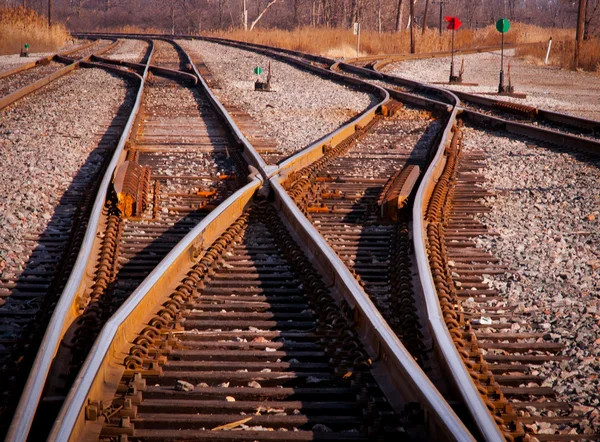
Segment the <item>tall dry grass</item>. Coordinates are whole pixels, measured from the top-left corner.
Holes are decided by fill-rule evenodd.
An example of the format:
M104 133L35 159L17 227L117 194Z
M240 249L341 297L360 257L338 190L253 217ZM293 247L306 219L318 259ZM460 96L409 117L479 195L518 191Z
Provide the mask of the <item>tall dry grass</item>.
M290 31L274 29L249 31L238 29L214 32L209 35L219 37L228 38L255 43L275 46L332 57L356 57L356 37L350 29L313 28L306 27ZM410 52L410 35L406 29L398 33L378 33L374 31L361 31L361 56L406 53ZM455 32L455 48L462 49L486 45L500 45L501 37L493 25L477 30L462 28ZM428 28L423 35L419 29L415 31L416 52L433 52L451 49L451 32L444 29L441 38L437 29ZM515 23L505 37L505 43L518 43L541 42L550 37L550 31L536 26Z
M0 55L19 53L22 46L27 42L30 46L30 52L49 52L57 50L64 45L70 35L62 24L56 24L49 28L48 27L46 18L40 16L34 11L20 7L16 8L12 8L0 7Z
M156 28L151 26L147 27L143 27L135 25L126 25L124 26L117 26L99 27L101 26L96 27L96 31L110 33L140 34L165 34L164 29Z
M575 32L573 29L567 36L558 34L553 36L553 41L549 58L549 64L567 69L574 69L574 62ZM580 55L580 68L587 71L600 73L600 38L592 38L583 42L582 51ZM547 40L541 43L517 49L517 55L531 60L539 64L543 63L545 59L547 50Z

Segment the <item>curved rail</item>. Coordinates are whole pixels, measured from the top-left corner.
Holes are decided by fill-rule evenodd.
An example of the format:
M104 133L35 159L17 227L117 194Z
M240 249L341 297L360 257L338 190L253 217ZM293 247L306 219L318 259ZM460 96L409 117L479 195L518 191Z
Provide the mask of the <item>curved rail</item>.
M468 432L433 386L426 379L414 361L406 359L406 352L375 309L354 278L342 264L335 261L335 257L329 256L334 251L328 250L321 237L302 215L300 218L294 210L295 206L289 206L285 193L278 183L279 177L273 177L278 173L285 173L304 166L322 155L324 146L347 137L355 127L366 119L371 118L376 109L370 109L341 129L319 140L274 168L263 163L241 132L235 133L237 140L242 144L247 155L255 159L249 163L254 163L264 178L271 177L271 184L284 210L288 214L290 223L297 224L297 228L306 235L308 241L314 244L316 257L322 265L329 266L335 275L332 279L346 288L341 290L347 300L360 311L359 318L364 318L363 327L363 338L372 341L367 347L377 356L385 355L382 359L390 365L386 368L389 373L404 373L410 375L413 385L403 386L405 390L413 390L409 394L420 398L426 404L432 415L432 422L445 431L447 436L456 440L471 440L472 436ZM423 228L421 215L415 219L415 247L420 237L422 248L421 253L417 253L420 270L429 274L421 277L424 290L429 292L427 303L430 325L433 329L436 341L447 357L447 362L451 371L459 381L459 389L475 420L485 440L502 440L502 437L470 379L445 326L439 314L440 310L439 301L433 288L428 286L427 276L432 277L424 247ZM85 397L73 389L52 434L59 440L67 440L74 426L81 418ZM440 88L434 88L451 103L449 109L450 115L444 136L435 158L426 175L418 194L420 205L415 205L414 213L422 213L423 184L434 176L434 172L442 161L444 148L457 114L460 101L455 95ZM383 105L389 98L389 93L378 87L350 77L335 74L337 81L351 82L356 85L374 88L383 92L383 101L376 106ZM181 255L172 250L169 260L165 259L155 271L152 281L156 282L160 279L159 272L165 272ZM200 76L202 85L230 125L237 127L208 89ZM98 363L100 356L92 355L86 363L85 373L100 372L89 365ZM85 380L90 389L95 381L82 371L82 377L78 384L81 386ZM149 276L137 290L151 290L151 280ZM299 64L305 69L312 65L288 58L286 61ZM114 337L119 329L112 321L110 327ZM329 77L332 73L317 66L311 66L317 72L325 71ZM71 289L74 295L78 286L71 284L66 287ZM177 250L190 250L180 243ZM188 245L193 243L191 237L185 237ZM104 329L101 338L96 342L95 350L104 336ZM198 228L203 232L208 228L207 220L202 229ZM97 376L99 383L107 378ZM61 309L68 302L61 300ZM144 79L147 74L149 66L144 71ZM401 381L397 378L391 377L396 383ZM50 328L47 333L56 334ZM449 105L437 102L446 108ZM127 131L131 131L131 126L127 125ZM257 189L252 185L252 193ZM217 209L227 210L225 206ZM136 100L136 109L140 103ZM121 314L120 319L127 320ZM268 51L277 50L269 47ZM195 64L191 63L196 73ZM333 64L333 60L325 60ZM202 233L195 229L196 234ZM232 199L229 204L235 204ZM417 228L417 218L420 222ZM128 304L129 308L136 307ZM356 292L357 286L360 292ZM140 301L143 296L139 295Z
M52 54L35 60L24 64L14 68L0 73L0 79L5 78L18 73L34 68L47 62L51 61L56 57L66 57L73 53L86 49L98 43L95 41L91 42L87 43L62 52Z
M75 50L64 53L54 55L51 57L69 64L47 76L38 80L33 83L22 88L10 94L0 98L0 110L12 104L22 98L40 89L55 80L71 72L79 67L83 64L90 61L93 55L90 55L78 60L67 58L66 55L90 47L92 44L79 47ZM111 44L95 53L97 54L102 54L114 48L114 47L120 43L116 40Z
M452 440L472 440L473 438L448 405L429 381L387 325L353 277L337 257L331 249L323 251L324 240L303 216L298 217L299 212L288 197L280 186L277 178L272 178L271 183L282 203L287 209L288 215L293 217L293 223L303 227L302 231L309 242L316 240L313 253L320 256L319 261L330 268L329 272L336 274L331 279L344 285L345 289L341 290L347 301L361 312L358 316L363 319L362 326L363 338L368 341L368 345L375 358L381 358L385 363L389 379L399 390L407 392L408 397L417 398L428 409L432 425L442 430ZM355 130L357 125L365 124L372 119L376 109L372 108L342 128L314 143L285 162L275 169L267 170L264 164L256 163L263 176L273 176L276 172L296 170L322 155L324 145L331 145L339 143ZM51 437L57 437L59 441L68 436L68 428L80 418L84 398L79 394L72 394L65 404L65 408ZM365 85L360 81L326 71L328 76L334 75L340 80ZM389 99L387 92L377 86L369 86L383 96L383 101L376 106L386 103ZM403 373L402 379L409 377L412 382L403 384L396 373ZM92 387L93 381L88 373L85 377L86 386ZM86 364L86 372L98 374L98 370ZM161 265L163 269L169 266L166 259ZM241 140L247 142L241 133L236 136ZM103 330L102 340L108 339ZM332 264L332 255L337 261ZM101 360L94 357L96 364ZM253 150L249 144L249 154ZM170 255L170 259L175 259L175 255ZM189 237L185 241L192 241Z
M130 73L140 81L136 100L125 128L103 178L97 195L94 204L83 241L75 265L52 316L29 376L7 435L6 441L21 441L26 440L53 360L59 347L60 342L69 326L78 316L77 300L85 289L84 277L89 265L90 259L95 244L97 230L113 173L117 166L124 158L124 151L126 142L132 130L142 99L144 87L148 72L147 67L142 76ZM152 59L153 48L149 54L148 62Z
M436 342L441 350L445 363L460 394L484 440L489 441L503 441L504 438L471 379L466 368L452 340L441 313L441 306L433 283L432 272L427 257L423 224L423 208L424 187L438 169L443 159L443 153L449 140L452 128L455 123L460 103L459 98L451 92L444 89L422 83L406 80L413 87L433 90L451 103L451 113L439 146L435 156L423 179L417 195L413 212L413 233L420 279L425 298L429 324ZM317 151L318 145L305 152L299 152L287 161L281 164L281 172L284 173L299 169L307 164L311 153ZM315 235L320 238L320 234L313 227ZM278 184L271 181L272 186L276 189ZM351 67L359 70L370 71L363 68ZM437 102L444 107L448 105ZM325 247L329 246L323 240ZM387 88L388 93L393 92ZM334 61L330 60L333 66Z
M188 266L197 259L193 258L209 247L230 224L230 220L238 217L262 183L260 177L255 177L250 183L233 194L195 227L161 262L148 276L104 326L76 380L53 427L48 440L57 441L79 440L79 436L85 421L84 410L89 394L97 393L95 397L100 397L105 383L117 382L124 367L115 367L104 364L105 360L120 349L137 330L140 319L146 316L146 310L159 302L161 292L184 274Z

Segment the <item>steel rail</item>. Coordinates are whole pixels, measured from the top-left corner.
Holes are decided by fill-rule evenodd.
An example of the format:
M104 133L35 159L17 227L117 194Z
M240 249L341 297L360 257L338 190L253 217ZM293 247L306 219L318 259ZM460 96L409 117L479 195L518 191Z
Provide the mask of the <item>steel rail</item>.
M35 60L12 69L0 73L0 79L5 78L10 76L36 67L44 63L52 61L55 57L60 56L65 57L75 52L86 49L98 43L97 41L92 41L92 42L81 45L71 49L70 50L52 54Z
M529 124L505 119L497 116L490 115L459 105L459 114L464 118L484 126L490 126L517 135L524 136L544 142L549 142L559 146L565 146L597 154L600 150L600 141ZM394 75L384 73L378 70L378 66L374 66L372 70L343 63L336 63L331 69L341 68L346 71L412 88L446 91L462 100L489 107L503 101L473 94L419 82ZM589 119L539 108L535 108L537 112L536 119L578 128L600 134L600 122ZM392 96L404 93L387 89Z
M256 170L265 179L272 170L272 166L268 166L244 135L228 112L216 97L201 75L196 65L193 61L191 57L178 43L174 42L177 47L184 53L196 76L202 89L207 96L210 102L221 118L233 135L236 142L242 147L243 151L242 155L249 165L253 166Z
M25 441L29 433L42 393L49 371L62 339L67 329L78 316L77 300L86 289L84 279L97 238L96 234L114 171L125 155L125 145L131 133L142 100L144 88L148 72L147 67L142 76L135 74L140 83L135 103L118 144L105 173L96 196L83 241L74 266L64 289L53 313L23 391L5 441L10 442ZM148 62L152 59L153 51L152 47L149 57Z
M282 177L278 176L269 182L277 193L283 207L287 207L288 220L298 225L308 241L313 241L313 255L320 256L321 265L329 266L328 272L333 280L343 284L340 293L360 312L362 336L374 357L382 362L390 382L413 398L419 398L425 403L432 416L431 425L441 428L450 440L474 440L472 436L439 393L433 386L382 318L355 279L307 219L303 217L279 183ZM94 351L86 363L85 372L94 374L83 374L81 379L85 378L85 386L79 383L80 388L72 390L57 424L60 428L52 431L51 439L66 440L72 434L69 430L80 420L87 395L82 390L89 392L95 381L90 378L98 379L99 367L104 357L96 356L99 351ZM349 133L342 130L337 130L295 155L288 161L281 164L274 173L265 169L264 162L257 162L263 176L271 176L276 172L287 171L301 167L314 155L318 157L323 154L323 143L335 143L344 139L355 130L357 120L346 125ZM374 117L375 108L357 119L359 124ZM236 126L215 98L210 92L211 99L218 103L217 107L226 115L230 125ZM382 89L375 86L383 98L382 104L389 100L389 95ZM249 153L254 150L240 132L235 135L248 146ZM109 339L111 335L105 335L103 331L96 345ZM402 379L411 378L411 383L404 384L398 378L397 373L403 374ZM111 320L111 325L107 325L105 329L117 330ZM168 268L168 259L159 265L163 268ZM208 89L203 79L199 76L202 85ZM198 75L199 75L194 63L190 63ZM104 346L104 356L108 352ZM190 237L185 240L189 245ZM175 253L169 257L175 259ZM146 285L146 291L151 289Z
M435 287L425 245L425 232L423 224L424 186L430 187L430 181L441 163L446 146L450 141L450 135L459 110L460 100L456 95L444 89L417 82L412 82L413 87L431 88L453 103L445 130L435 156L426 173L419 188L413 208L413 233L419 278L425 298L428 320L434 339L441 351L444 363L452 376L452 379L484 440L489 441L503 441L504 437L474 384L461 357L453 342L441 312L441 308ZM314 148L308 152L301 151L285 162L280 165L280 172L284 173L299 169L301 165L308 163L307 158L318 149ZM329 246L317 230L313 228L314 238L320 238L325 246ZM272 179L270 183L276 191L279 184ZM447 107L445 103L437 103ZM354 277L350 276L355 282Z
M500 437L500 439L496 438L492 433L494 429L495 430L497 434L498 429L497 427L491 418L491 416L487 411L487 410L481 401L480 397L475 390L473 385L470 381L470 378L467 383L471 385L472 388L476 395L476 401L472 402L467 401L467 404L470 404L472 408L477 402L477 401L481 402L480 406L478 411L484 410L484 414L487 415L487 420L490 421L493 428L491 431L486 431L487 428L484 424L484 428L482 430L482 426L481 421L485 424L486 416L484 416L480 419L478 420L476 419L480 428L480 430L484 435L489 433L489 436L485 438L487 439L485 440L502 440L500 435L499 434L499 433L496 435ZM466 376L468 377L466 370L459 357L458 354L451 341L450 342L451 349L447 350L450 352L454 351L455 355L458 359L458 362L459 366L457 369L460 375L461 372ZM451 124L456 116L457 111L456 104L460 103L459 102L457 97L456 99L456 103L453 110L445 133L446 137L448 136L451 126ZM318 151L318 146L312 148L312 150L308 150L300 153L291 158L298 157L296 158L307 157L311 152L315 151ZM443 422L447 419L448 419L452 420L451 415L447 414L447 410L442 410L442 414L444 414L444 417L440 419L442 419L442 425L448 426L450 421L446 421L446 423ZM438 340L438 344L442 347L443 343L440 343L440 340L444 341L442 340L443 336L440 338L439 334L443 335L444 329L448 339L449 335L447 330L443 324L443 330L440 331L440 333L436 334L436 339ZM261 171L263 176L272 176L279 170L284 168L283 163L282 166L276 170L271 172L272 171L267 171L263 170ZM318 241L319 237L322 241L324 241L317 232L315 236L309 235L314 239L312 240ZM438 310L439 310L439 303L434 291L433 296L434 300ZM436 319L435 315L431 316L430 314L430 321L440 321L440 320L439 314L437 318ZM351 279L347 281L352 281L356 282L352 275L348 272L345 278L349 278ZM456 423L450 425L450 426L455 425L451 428L457 429L461 427L459 426L462 426L462 422L457 428ZM442 153L442 150L438 150L438 154L436 156L437 159L442 156L441 151ZM428 396L430 402L431 403L435 402L434 397ZM355 84L358 83L362 83L362 81L354 79L352 79ZM291 166L292 162L291 161L286 164L288 170ZM462 391L464 395L468 396L468 394L465 394L464 389L468 389L468 386L465 386ZM444 147L445 138L440 145L440 147ZM279 183L273 183L274 188L277 188L278 184ZM455 365L450 360L449 364L454 367ZM439 403L432 408L438 407L438 412L439 410ZM298 168L302 164L300 163L296 163ZM358 303L363 307L365 307L362 302ZM81 408L80 407L78 416L80 416L81 412ZM360 301L364 301L365 298L367 300L366 295L362 294L366 297ZM381 332L380 338L383 337L383 333ZM428 302L428 309L430 309L430 306ZM376 330L380 330L379 328L375 327ZM395 352L391 350L390 350L393 354ZM320 68L314 67L317 69L322 69ZM462 441L464 439L458 438ZM194 66L193 62L192 64L191 62L192 66ZM426 263L428 267L428 262L426 262ZM470 393L468 391L466 393ZM431 276L430 273L429 276ZM396 356L398 356L397 353ZM347 78L349 77L344 77ZM340 279L339 277L338 280ZM344 279L343 277L342 280ZM369 318L372 319L374 318ZM370 324L373 325L375 324ZM389 346L392 347L394 346Z
M184 274L190 265L195 262L194 256L201 250L205 251L234 220L238 218L262 183L262 179L256 175L249 184L237 191L215 209L181 240L146 278L104 326L70 391L47 440L58 441L79 440L85 421L84 410L88 396L102 397L102 391L108 386L114 385L115 392L125 366L115 364L110 364L106 361L112 356L119 353L120 349L128 343L138 330L141 318L145 318L147 310L163 301L161 294Z
M22 98L40 89L55 80L69 73L78 68L81 64L90 60L93 55L89 55L79 60L73 60L66 58L63 60L70 60L71 63L47 76L38 80L33 83L22 88L10 94L0 98L0 110L12 104ZM99 54L104 53L113 48L119 43L116 39L112 44L103 49L98 52ZM62 58L62 55L55 55L54 57ZM78 48L80 51L82 48Z
M271 177L277 174L286 174L306 166L322 156L326 147L336 145L354 133L359 127L363 127L371 121L382 107L390 101L389 93L384 89L376 85L368 84L363 81L354 79L320 67L311 65L291 57L275 53L271 47L262 46L254 50L269 56L277 58L285 62L294 64L304 69L309 70L327 78L366 89L373 94L379 95L380 101L370 106L352 119L331 133L324 136L298 151L280 163L278 168L270 172L267 177ZM239 47L239 43L227 39L225 44ZM208 40L220 42L219 38Z
M316 66L309 64L292 57L305 58L325 64L330 65L335 61L326 58L291 50L284 50L280 52L291 55L291 57L280 54L278 48L261 45L250 45L257 51L271 57L277 58L329 79L333 78L337 81L357 87L366 88L371 92L381 97L380 101L372 105L333 132L312 143L283 161L279 166L267 165L259 154L253 149L244 148L244 157L260 171L266 180L278 173L287 173L306 166L323 155L323 150L326 146L335 145L356 131L357 126L362 127L372 120L381 107L389 102L390 96L383 88ZM233 132L236 140L245 146L251 145L246 138L237 127L234 121L206 84L190 56L184 50L192 67L206 90L210 100L217 109ZM240 42L233 40L213 38L203 38L203 40L240 47ZM109 36L110 34L82 33L78 36ZM135 33L133 38L139 38ZM193 38L188 36L183 38Z
M376 60L369 60L372 61L376 61L372 66L378 70L389 64L402 61L449 57L452 55L451 51L439 51L437 52L410 54L394 54L380 57ZM453 53L456 55L464 55L488 52L492 52L501 50L501 45L493 45L474 48L458 49ZM521 44L511 43L505 43L505 49L513 49L519 47L536 43ZM362 58L345 60L346 63L360 63L364 60Z
M276 195L276 202L288 223L293 227L292 231L299 236L303 246L317 261L321 270L335 286L338 295L350 305L354 314L360 339L374 361L373 369L386 379L382 383L382 389L394 407L398 407L400 399L397 395L398 391L402 392L404 401L416 401L427 410L429 434L437 434L441 439L450 440L475 440L475 439L403 345L355 278L340 258L314 226L302 213L281 185L282 177L278 176L272 178L269 182Z

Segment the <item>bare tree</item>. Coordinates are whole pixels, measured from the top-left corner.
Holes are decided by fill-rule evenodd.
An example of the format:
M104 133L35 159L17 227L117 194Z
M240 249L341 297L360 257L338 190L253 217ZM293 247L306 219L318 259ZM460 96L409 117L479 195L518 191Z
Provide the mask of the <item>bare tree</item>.
M584 24L586 4L586 0L579 0L578 16L576 38L576 43L574 57L574 64L575 68L579 68L579 60L581 52L584 30Z
M270 7L278 2L280 0L270 0L268 4L266 6L258 16L252 23L249 30L253 30L255 26L260 20ZM245 2L245 0L244 0L244 4Z
M395 31L398 32L401 30L402 22L402 12L403 0L398 0L397 4L396 13L395 27Z

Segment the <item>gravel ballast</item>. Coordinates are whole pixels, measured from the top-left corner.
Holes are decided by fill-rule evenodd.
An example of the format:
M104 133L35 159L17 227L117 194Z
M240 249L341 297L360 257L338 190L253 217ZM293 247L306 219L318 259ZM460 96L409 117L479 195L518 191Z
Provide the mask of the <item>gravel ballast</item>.
M478 237L477 246L497 256L508 270L507 274L489 278L491 284L505 296L500 302L491 301L489 306L504 307L528 315L527 323L513 324L512 331L544 333L544 341L565 343L566 347L561 353L569 360L548 362L530 373L547 378L542 386L552 387L560 399L575 407L573 413L587 418L579 425L582 431L600 432L600 221L600 193L597 186L600 181L600 160L577 153L569 153L536 146L522 140L502 137L471 128L466 128L464 142L465 149L485 152L484 187L496 194L483 202L492 209L480 217L481 221L500 236Z
M199 54L219 83L221 89L212 90L221 102L234 105L247 112L264 128L267 134L278 142L278 148L282 154L290 154L301 149L334 130L365 109L372 103L378 101L378 97L359 92L259 54L218 44L198 41L191 42L185 41L181 44L190 52ZM265 81L269 60L272 67L272 92L254 92L254 84L256 77L253 73L254 67L261 66L265 72L262 76Z
M33 53L28 57L22 57L18 54L4 55L0 56L0 73L2 73L19 67L25 64L37 61L39 59L43 58L47 56L52 55L52 53Z
M0 278L8 278L24 268L31 252L37 245L26 241L26 237L42 233L53 216L55 208L76 174L85 170L85 176L92 176L100 166L106 151L95 151L98 142L126 97L128 82L101 70L91 69L82 69L21 100L0 112Z
M104 56L107 58L132 62L141 62L148 48L148 43L142 40L122 39L119 45Z
M592 119L600 120L600 74L569 71L552 66L537 66L531 62L513 56L515 50L506 50L505 55L505 84L508 84L507 75L508 64L510 61L512 82L516 92L526 93L528 98L522 99L498 96L492 97ZM465 92L484 93L497 92L500 67L500 51L488 53L455 56L455 73L459 72L463 56L465 61L465 73L462 79L466 82L478 83L480 86L443 86ZM407 61L389 65L384 68L385 72L421 82L448 82L450 68L450 57Z

